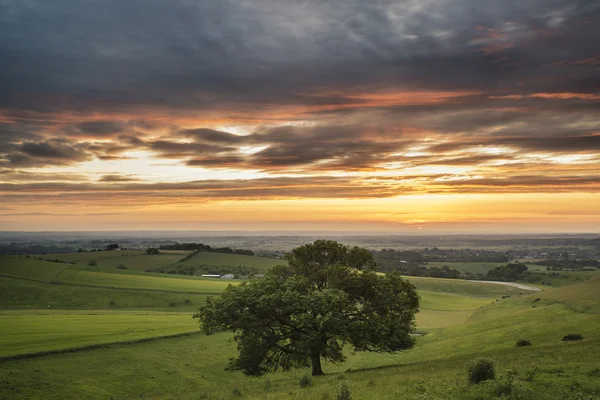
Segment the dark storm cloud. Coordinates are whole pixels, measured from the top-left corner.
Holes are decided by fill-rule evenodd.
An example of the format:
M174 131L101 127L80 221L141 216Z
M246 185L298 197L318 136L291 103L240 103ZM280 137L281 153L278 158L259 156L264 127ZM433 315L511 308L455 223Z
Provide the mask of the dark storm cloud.
M306 95L326 88L352 90L393 86L413 89L482 90L515 93L546 91L593 92L600 88L596 65L576 62L598 56L600 6L594 2L579 0L484 2L473 0L449 1L383 1L339 0L298 2L261 0L229 1L99 1L76 2L68 0L23 2L7 0L0 4L0 107L36 110L69 109L73 110L114 109L145 104L168 108L213 109L227 107L251 110L259 104L344 104L356 101L343 96L316 97ZM541 67L561 61L565 62L554 67Z

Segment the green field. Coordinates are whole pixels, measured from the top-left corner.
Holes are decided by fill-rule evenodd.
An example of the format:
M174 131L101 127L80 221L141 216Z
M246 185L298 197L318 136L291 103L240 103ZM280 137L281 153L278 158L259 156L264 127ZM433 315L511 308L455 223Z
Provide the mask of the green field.
M600 392L599 379L592 374L600 365L600 326L599 299L595 295L600 289L600 280L594 280L571 287L502 300L473 311L470 319L446 328L435 329L419 339L416 348L399 354L348 353L348 361L338 366L327 364L325 368L329 375L314 378L314 386L302 390L297 383L303 371L274 374L258 379L223 370L228 358L236 352L231 334L201 335L70 354L62 354L28 360L11 361L0 364L0 381L4 382L1 393L10 398L54 399L65 398L131 398L188 399L201 398L203 393L212 394L210 398L233 398L230 393L236 387L249 399L273 399L286 398L303 399L322 398L324 393L332 399L342 373L349 382L355 399L493 399L499 383L495 382L474 386L467 385L464 370L465 362L476 355L486 355L498 360L498 372L500 379L509 369L515 375L516 385L528 393L535 391L536 396L524 399L556 399L559 394L566 399L588 398ZM578 331L586 337L582 342L562 343L562 335ZM525 337L534 343L530 348L514 348L514 342ZM536 367L535 379L527 380ZM534 302L547 304L533 308ZM77 364L77 379L72 378ZM268 379L270 390L264 390ZM577 310L584 304L589 308Z
M198 331L199 327L197 322L192 319L189 313L180 314L176 313L126 312L117 313L113 312L106 312L89 314L85 313L67 313L54 311L43 313L21 312L0 314L0 325L7 328L0 330L0 357L12 356L17 354L42 352L100 344L135 340L144 338L177 334Z
M50 282L54 280L59 273L69 266L68 264L47 262L31 258L27 258L19 256L0 256L0 276L11 277L32 280L43 282Z
M18 279L0 277L0 309L7 310L30 309L87 309L91 310L114 309L139 310L159 310L186 311L193 312L199 305L204 303L207 295L137 290L116 290L112 289L69 285L61 285L35 282Z
M504 295L511 295L529 293L529 291L503 285L488 283L475 282L453 279L444 279L406 276L405 278L412 283L418 290L432 292L439 292L448 293L472 297L496 297Z
M132 289L182 292L187 293L219 294L230 284L235 283L237 281L213 279L194 279L190 277L168 276L150 276L89 271L83 270L67 269L60 274L57 279L59 283L87 286Z
M190 259L178 264L186 266L197 266L201 265L218 266L230 266L232 267L243 266L255 268L259 273L263 273L278 265L288 265L286 260L244 255L207 252L201 252Z
M339 365L324 364L326 376L313 378L313 387L299 388L298 379L308 371L279 372L260 378L245 377L241 373L224 371L228 358L237 352L232 333L171 338L142 343L121 344L90 350L0 362L0 399L160 399L241 398L231 394L235 388L247 399L335 399L335 390L342 376L350 382L354 399L413 399L450 400L457 399L588 400L600 397L600 371L600 340L600 279L591 279L565 286L534 293L501 285L443 279L407 277L418 288L422 308L417 317L417 330L422 333L414 349L396 354L347 351L348 361ZM20 257L2 257L0 280L0 357L107 344L197 331L200 325L190 317L209 295L218 296L228 284L240 282L143 272L146 257L156 257L157 263L185 256L180 254L153 256L127 251L123 257L117 252L95 252L66 255L75 265L42 261ZM477 355L491 356L498 361L499 381L473 386L466 384L465 362ZM499 396L497 391L510 369L519 397ZM560 340L566 333L580 333L586 338L582 342L564 343ZM120 259L129 259L134 266L125 270L116 270ZM88 267L89 255L102 254L97 267ZM532 347L514 348L518 339L531 339ZM219 255L212 259L219 263L231 258ZM198 256L214 257L216 253L202 253Z

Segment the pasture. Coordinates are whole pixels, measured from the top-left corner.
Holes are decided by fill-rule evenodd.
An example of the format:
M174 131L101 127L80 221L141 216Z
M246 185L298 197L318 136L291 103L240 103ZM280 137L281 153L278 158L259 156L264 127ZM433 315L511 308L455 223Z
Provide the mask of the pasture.
M37 259L20 256L0 256L0 276L25 279L42 282L50 282L54 280L59 273L69 266L68 264L43 261Z
M75 348L92 345L136 340L145 338L178 334L199 331L198 322L193 320L189 313L123 312L59 312L55 311L37 312L21 312L0 313L0 325L5 327L0 332L0 357L10 356Z
M182 263L178 263L179 265L188 266L197 266L201 265L218 266L228 266L233 267L242 266L254 268L260 273L264 273L277 265L288 265L286 260L244 255L209 252L200 252L197 255Z
M193 312L205 301L207 295L166 292L151 290L138 290L116 289L42 283L18 279L0 277L0 310L56 309L65 310L75 310L79 309L96 310L108 309L182 311Z
M448 279L421 277L405 276L404 278L413 284L419 291L440 292L461 295L469 297L482 297L486 298L497 297L505 295L514 295L518 294L529 293L528 291L511 287L490 283L475 282L455 279Z
M230 284L235 284L240 282L221 279L204 279L181 276L173 276L165 275L161 276L130 274L123 274L70 269L66 269L57 277L57 281L61 283L85 286L116 288L181 292L188 293L219 294Z
M235 348L231 334L200 335L24 360L8 361L0 364L1 396L18 399L35 398L54 399L65 398L114 399L143 398L174 399L233 399L232 391L237 388L247 399L297 399L334 398L337 385L342 377L349 381L354 399L492 399L510 372L514 385L525 393L535 393L535 397L521 397L527 399L556 399L558 394L565 399L587 399L600 392L598 378L594 374L600 367L600 316L594 295L600 288L600 280L594 280L566 288L502 300L475 310L467 321L447 327L434 329L418 340L416 348L396 354L356 353L349 351L347 362L339 365L325 364L326 376L313 378L313 386L303 389L298 386L298 380L306 371L279 372L262 378L245 377L241 373L224 371L228 357L234 354ZM473 386L466 383L465 363L476 355L485 355L498 360L498 381ZM581 332L586 340L573 343L561 343L562 335L571 332ZM532 340L533 346L526 348L515 348L514 343L521 338ZM578 312L577 293L581 293L588 308ZM532 307L539 302L547 302L544 306ZM72 378L77 364L77 379Z
M131 344L113 344L200 330L198 322L190 317L207 296L217 296L234 281L149 273L142 266L146 257L162 257L131 252L121 256L108 251L107 256L98 260L98 267L88 267L86 260L76 253L76 265L49 262L21 257L3 257L0 289L0 357L113 343L110 347L18 360L0 361L0 398L21 399L121 399L142 398L165 399L233 399L232 390L237 389L248 399L294 399L335 398L335 390L342 376L350 382L354 399L495 399L499 381L470 387L465 380L464 365L472 356L485 355L498 359L498 374L504 377L509 369L519 387L537 393L535 399L555 399L558 392L564 400L587 399L587 395L600 394L600 381L593 374L600 356L600 280L593 279L567 286L536 293L501 285L433 278L407 277L417 288L421 297L421 310L417 316L417 330L426 334L418 337L416 348L395 354L347 351L347 362L339 365L324 364L326 376L313 378L313 387L299 388L298 379L308 371L279 372L260 378L245 377L241 373L225 371L227 359L237 351L231 332L207 336L203 334ZM110 266L131 257L138 261L132 269L118 270ZM566 333L581 333L586 340L576 343L564 343L560 340ZM518 339L530 339L534 345L528 348L514 348ZM535 368L536 379L528 380ZM201 253L208 257L218 253Z

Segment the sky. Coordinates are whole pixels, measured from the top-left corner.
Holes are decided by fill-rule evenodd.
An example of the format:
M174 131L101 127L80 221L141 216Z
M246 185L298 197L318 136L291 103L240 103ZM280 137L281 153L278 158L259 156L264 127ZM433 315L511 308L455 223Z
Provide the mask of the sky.
M0 0L0 230L186 230L297 231L312 230L408 233L553 233L600 232L600 2L585 0L218 0Z

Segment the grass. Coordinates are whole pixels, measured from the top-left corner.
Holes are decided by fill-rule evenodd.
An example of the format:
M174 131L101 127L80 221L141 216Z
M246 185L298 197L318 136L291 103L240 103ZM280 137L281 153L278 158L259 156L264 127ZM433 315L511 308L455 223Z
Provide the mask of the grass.
M278 373L258 379L244 376L237 372L228 372L223 369L226 358L234 354L235 348L230 335L219 334L211 336L201 335L70 354L63 354L28 360L11 361L0 364L0 396L13 399L43 399L48 400L70 398L105 399L112 397L116 399L146 398L161 399L197 399L202 398L229 399L233 388L239 388L246 399L322 399L325 392L331 400L341 378L349 380L354 399L454 399L493 399L497 383L472 386L467 384L464 366L472 355L462 356L441 360L423 360L406 363L402 354L396 356L396 365L381 367L377 365L377 354L368 354L375 369L357 370L361 367L353 355L341 366L326 365L329 375L313 378L313 387L299 389L298 380L306 371ZM587 374L599 367L600 341L596 340L565 345L559 344L517 349L513 347L484 353L498 361L499 376L503 376L509 370L517 372L519 384L535 391L536 395L530 399L550 400L563 393L560 398L575 400L578 393L591 393L598 389L597 379ZM525 382L525 377L536 366L540 370L533 382ZM572 391L574 381L580 385ZM269 390L265 390L267 379Z
M23 312L0 314L0 325L5 326L0 332L0 357L42 352L100 344L135 340L144 338L185 333L199 330L198 321L192 319L190 313L181 313L123 312L99 312L88 314L54 311L42 313Z
M197 309L198 305L203 304L208 295L176 293L154 291L113 289L52 284L0 277L0 309L8 310L23 309L48 309L48 305L52 309L87 309L92 310L113 309L161 310L180 311L193 311Z
M158 268L170 265L175 263L185 256L181 254L161 254L155 255L141 254L125 255L118 257L104 258L97 261L97 266L92 267L87 265L87 263L81 263L78 268L82 268L94 271L112 272L120 265L124 265L128 270L137 271L144 271Z
M512 295L526 293L530 291L523 290L508 286L488 283L475 282L453 279L444 279L406 276L405 278L415 285L418 290L432 292L441 292L455 294L470 297L484 297L488 298L497 297L505 295Z
M428 399L439 400L462 399L480 400L498 398L497 391L508 387L508 381L491 382L480 385L467 385L464 365L470 358L481 355L497 359L499 376L506 376L509 369L514 379L514 385L527 396L513 398L550 400L560 398L565 400L595 398L600 394L600 382L592 372L600 367L600 280L596 279L561 288L534 293L499 285L451 280L409 277L420 291L422 312L417 315L417 325L428 333L418 339L414 349L396 354L354 353L349 350L347 362L339 365L325 364L324 369L329 375L313 379L313 387L299 388L298 379L308 371L279 372L262 378L246 377L236 372L224 371L228 358L237 352L232 334L200 335L106 348L84 352L52 355L34 359L0 362L0 398L21 399L60 399L67 398L110 399L142 398L165 399L231 399L233 389L238 389L246 399L306 399L335 398L335 390L341 378L349 381L354 399ZM123 301L152 304L158 308L168 296L192 297L197 295L164 292L160 290L200 290L219 293L228 282L213 280L185 279L138 274L117 274L68 269L59 276L74 284L144 288L153 290L114 289L50 284L0 277L0 299L12 305L41 304L50 296L83 308L107 302L109 297L122 293ZM75 341L102 340L104 329L112 329L113 322L100 323L83 312L15 312L0 314L0 338L14 347L28 348L68 342L70 333L74 332ZM197 326L188 314L120 313L112 311L100 313L101 318L122 318L116 335L128 335L127 329L138 326L135 318L149 318L139 323L140 329L170 329L164 317L174 317L174 327ZM585 338L582 342L564 343L560 340L566 333L581 333ZM532 347L514 348L518 339L531 339ZM52 325L49 343L42 343L44 335L37 333ZM70 322L54 323L62 318L71 322L75 328L61 329ZM535 379L528 380L535 367Z
M0 256L0 275L3 276L33 280L43 282L52 282L58 274L68 267L68 264L43 261L37 259L20 256Z
M234 267L241 266L256 268L259 273L264 273L278 265L288 265L286 260L244 255L220 253L208 252L200 252L199 254L182 263L178 263L179 265L190 266L198 266L202 265L217 266L230 266Z
M474 297L468 297L460 295L437 292L418 291L421 297L420 308L424 309L442 311L474 310L486 304L490 304L491 300L486 298Z
M174 276L151 276L128 274L124 274L97 272L83 270L67 269L62 272L57 278L60 283L100 287L165 291L169 291L189 293L219 294L229 285L238 281L210 279L197 279Z
M546 270L536 271L532 267L540 267L529 265L529 269L532 273L530 277L529 277L521 283L528 284L531 282L540 287L545 288L549 286L554 287L561 287L575 284L576 283L581 282L600 277L600 271L544 271Z

